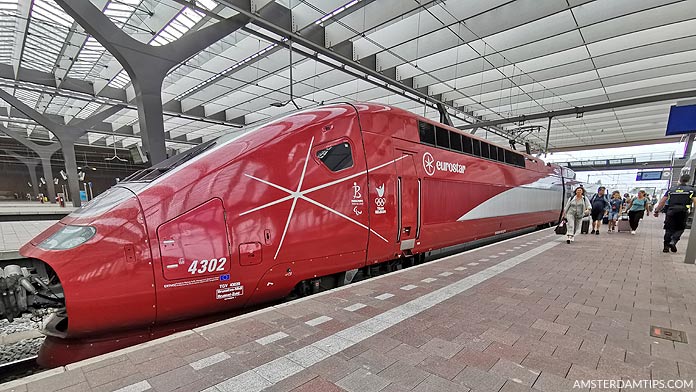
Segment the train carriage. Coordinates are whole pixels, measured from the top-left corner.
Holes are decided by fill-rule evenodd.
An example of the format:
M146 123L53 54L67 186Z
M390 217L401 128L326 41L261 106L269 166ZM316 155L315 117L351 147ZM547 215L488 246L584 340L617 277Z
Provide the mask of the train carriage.
M55 301L35 301L36 306L65 306L64 310L53 315L44 332L49 336L38 358L43 365L59 365L202 323L206 317L287 297L304 295L348 283L357 277L420 262L428 252L507 232L557 222L570 182L568 170L487 141L397 108L370 103L326 105L274 118L243 132L203 144L131 176L23 246L21 254L50 272L32 274L38 296L40 283L55 273L52 292L60 292Z

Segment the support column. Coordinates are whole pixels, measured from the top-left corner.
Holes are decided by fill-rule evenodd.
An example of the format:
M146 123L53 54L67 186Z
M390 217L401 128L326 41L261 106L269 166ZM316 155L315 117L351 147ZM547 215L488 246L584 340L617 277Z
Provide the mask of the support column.
M682 158L684 159L688 159L691 155L692 150L694 141L695 134L691 133L692 134L688 134L685 147L684 154Z
M45 154L39 154L42 155L41 159L43 171L43 175L46 182L47 191L49 200L52 203L56 203L56 196L55 185L53 181L53 175L51 161L51 155Z
M672 170L672 180L669 185L677 184L681 175L684 174L689 173L692 178L690 184L694 184L695 178L694 180L696 165L696 160L689 159L690 155L690 151L686 152L690 150L693 143L692 133L687 141L687 149L685 151L684 159L686 159L685 165L680 171L676 166ZM689 264L695 264L696 260L696 228L692 219L692 225L687 242L687 247L685 253L684 263Z
M51 162L51 156L61 147L57 142L49 145L39 145L29 140L18 132L13 131L0 124L0 131L13 138L34 151L40 158L42 164L44 180L46 180L46 184L48 196L51 203L55 203L56 192L55 191L55 185L53 182L53 176Z
M19 161L26 166L29 172L31 185L35 196L40 193L38 180L36 173L36 167L41 161L40 159L27 157L22 156L12 151L6 150L5 151L8 155L14 158Z
M79 182L74 147L74 143L90 129L116 113L125 107L125 105L116 105L95 114L85 119L75 119L67 124L61 124L57 123L25 104L15 97L0 88L0 98L5 101L28 117L53 133L59 141L63 151L70 188L70 192L73 206L77 207L81 207L81 201L79 197ZM46 179L50 197L53 203L55 200L55 192L52 174ZM40 152L41 148L37 148L35 143L31 143L34 145L29 147L33 149L43 158L45 157ZM50 168L50 155L48 155L47 163ZM71 159L73 164L68 164ZM46 172L46 165L43 170Z
M35 195L38 195L39 191L38 181L36 173L36 168L37 164L26 164L27 168L29 172L31 184Z
M686 251L684 263L689 264L695 264L696 260L696 234L694 231L693 225L689 235Z
M545 156L546 157L548 153L549 147L550 133L552 120L552 116L548 118L547 132L545 146L544 152Z
M153 165L166 159L165 134L162 112L162 102L161 93L163 80L161 75L151 75L155 78L146 78L145 81L133 85L136 92L136 102L138 109L138 115L140 123L141 137L144 148L148 155L148 158Z
M62 8L119 61L130 77L136 92L136 99L141 127L141 137L153 165L166 159L163 112L161 98L162 82L169 71L187 59L250 22L249 18L238 14L197 31L189 32L177 40L162 46L152 46L141 42L131 37L111 22L109 18L89 1L79 0L56 0L57 4Z
M76 159L76 156L74 148L74 141L67 141L62 150L66 168L68 175L68 189L73 206L77 207L81 206L80 189L79 178Z
M440 123L451 126L453 126L453 124L450 116L446 108L443 104L439 103L436 105L440 115Z

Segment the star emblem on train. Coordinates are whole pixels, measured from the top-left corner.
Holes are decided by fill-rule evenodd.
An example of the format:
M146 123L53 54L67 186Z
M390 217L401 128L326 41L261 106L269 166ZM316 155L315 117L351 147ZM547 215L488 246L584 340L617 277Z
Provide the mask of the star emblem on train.
M389 242L386 238L367 226L356 220L338 211L315 200L308 196L313 192L333 186L353 179L368 173L368 171L373 171L389 165L404 157L398 158L377 166L371 169L367 169L308 189L303 189L303 185L310 156L314 141L314 137L312 137L304 160L302 172L298 181L298 185L294 191L274 183L246 173L244 175L249 178L268 186L285 192L288 195L264 204L239 214L241 216L255 212L287 201L291 201L291 206L278 247L274 256L274 260L277 259L288 231L290 230L291 222L298 200L302 200L315 206L325 210L367 230L386 242Z
M433 175L435 171L434 161L435 161L432 155L428 152L426 152L423 156L423 165L424 169L429 176Z

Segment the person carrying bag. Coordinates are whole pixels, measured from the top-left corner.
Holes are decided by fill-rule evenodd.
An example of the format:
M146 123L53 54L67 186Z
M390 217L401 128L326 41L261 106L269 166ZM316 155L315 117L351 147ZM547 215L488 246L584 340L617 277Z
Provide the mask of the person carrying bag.
M574 236L581 226L583 218L589 215L591 208L591 203L585 195L585 191L583 187L577 187L574 191L574 195L569 199L564 209L564 213L567 229L567 245L574 241Z

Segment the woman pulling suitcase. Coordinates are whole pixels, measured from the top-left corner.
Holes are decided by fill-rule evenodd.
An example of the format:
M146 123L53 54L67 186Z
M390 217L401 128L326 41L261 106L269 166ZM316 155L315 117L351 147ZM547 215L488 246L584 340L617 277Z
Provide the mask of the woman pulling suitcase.
M580 227L583 217L588 216L590 212L591 208L590 202L585 195L585 190L581 187L577 187L574 191L574 195L569 199L564 210L564 216L567 223L567 238L566 242L569 244L574 241L575 234Z

